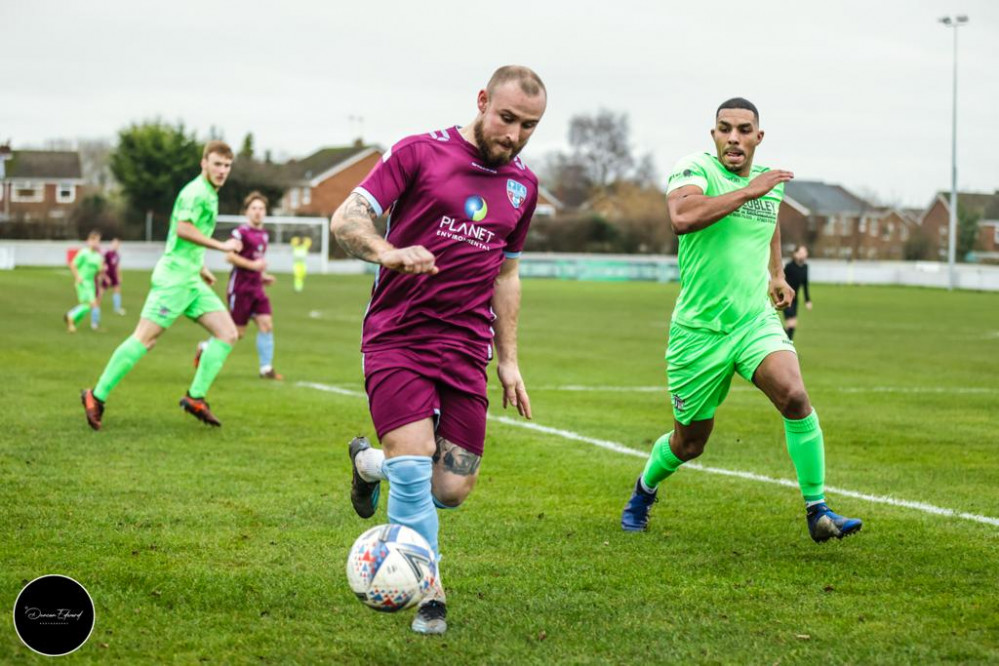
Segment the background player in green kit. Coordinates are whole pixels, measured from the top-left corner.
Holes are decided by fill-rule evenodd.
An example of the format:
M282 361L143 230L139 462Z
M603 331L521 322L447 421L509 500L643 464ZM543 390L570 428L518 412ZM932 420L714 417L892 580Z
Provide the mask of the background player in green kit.
M78 304L64 315L64 320L70 333L76 332L76 324L85 317L97 304L96 281L99 274L103 271L104 259L99 250L101 235L99 231L94 230L88 234L86 247L80 250L69 265L74 280Z
M786 442L805 501L808 530L816 543L860 531L862 521L833 514L824 501L824 438L803 382L793 343L787 338L776 311L788 307L794 294L784 276L777 217L785 183L793 178L792 172L752 165L755 148L763 139L757 108L750 101L736 97L720 105L712 132L717 154L694 154L680 161L671 174L667 191L671 223L679 238L680 293L672 316L667 354L669 384L675 420L673 430L658 439L621 517L623 530L645 531L658 486L684 463L701 455L713 428L715 411L725 398L735 371L762 390L784 417Z
M233 151L222 141L211 141L205 146L201 163L201 174L185 186L178 195L172 214L165 252L158 262L152 276L151 287L135 331L115 350L96 386L83 391L81 397L89 425L96 430L100 429L105 402L110 392L155 343L161 334L182 314L208 329L212 336L202 356L192 383L179 405L200 420L211 425L220 426L204 398L237 339L237 329L224 304L211 287L216 279L203 263L205 247L224 252L241 251L242 243L233 237L222 242L212 238L218 211L218 190L225 183L232 165Z

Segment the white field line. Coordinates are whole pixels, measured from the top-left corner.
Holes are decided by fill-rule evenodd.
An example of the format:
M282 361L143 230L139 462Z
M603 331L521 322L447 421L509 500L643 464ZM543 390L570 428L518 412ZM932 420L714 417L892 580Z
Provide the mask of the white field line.
M990 517L936 506L927 503L904 500L888 496L873 495L835 487L826 486L828 492L875 503L916 510L930 514L972 521L999 527L999 518ZM486 415L488 419L502 424L557 436L565 439L587 443L610 451L647 460L648 454L616 442L589 437L570 431L540 425L535 423L503 416ZM683 468L697 471L783 486L797 489L798 485L795 481L770 477L754 473L707 466L696 463L686 463ZM366 397L366 393L323 384L310 382L297 382L297 386L354 397Z
M310 382L300 382L302 381L296 383L297 386L318 390L331 393L356 397L366 397L366 394L363 392L346 389L334 386Z
M843 393L906 393L917 394L921 393L936 394L986 394L999 392L999 387L909 387L876 386L872 387L838 387L831 390ZM667 388L665 384L657 386L596 386L572 385L531 387L531 391L576 392L599 392L603 393L622 392L648 392L652 393L667 392ZM756 391L755 387L750 386L733 385L731 391ZM819 388L824 391L829 389Z

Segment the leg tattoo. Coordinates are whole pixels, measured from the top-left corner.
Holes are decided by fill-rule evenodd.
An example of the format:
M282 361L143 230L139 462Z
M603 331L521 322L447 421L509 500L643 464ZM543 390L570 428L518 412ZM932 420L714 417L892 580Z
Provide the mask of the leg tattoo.
M481 457L464 449L440 436L436 436L436 452L432 459L435 465L442 461L445 470L451 473L462 476L470 476L476 474L481 461Z

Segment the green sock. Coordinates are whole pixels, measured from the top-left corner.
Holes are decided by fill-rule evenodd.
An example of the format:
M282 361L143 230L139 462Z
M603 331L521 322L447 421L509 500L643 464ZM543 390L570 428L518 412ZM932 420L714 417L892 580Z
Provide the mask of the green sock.
M672 453L669 442L672 431L658 438L654 446L642 475L642 481L648 489L655 490L660 483L674 473L684 462Z
M115 351L108 362L94 390L94 394L100 401L105 401L109 393L146 353L147 349L140 341L133 336L129 336Z
M232 346L213 337L209 341L201 357L198 368L188 393L192 398L204 398L215 378L221 369L227 357L232 350Z
M796 470L800 488L806 502L820 501L824 499L825 464L824 459L824 441L817 414L814 409L809 416L800 420L785 419L785 432L788 451Z
M80 304L71 309L68 314L74 325L78 324L90 311L90 306L85 304Z

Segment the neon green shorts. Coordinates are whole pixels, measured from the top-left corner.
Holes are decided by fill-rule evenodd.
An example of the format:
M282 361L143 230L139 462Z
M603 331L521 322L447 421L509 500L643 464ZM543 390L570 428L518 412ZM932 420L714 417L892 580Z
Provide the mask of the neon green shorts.
M96 287L93 279L89 280L84 280L80 283L75 285L78 303L88 305L96 299Z
M159 276L154 272L151 287L140 316L164 328L169 328L180 314L195 320L208 313L226 309L224 304L217 294L198 276L181 280L172 280L164 276Z
M675 419L684 426L696 421L711 419L726 397L735 371L749 381L766 356L777 351L795 351L783 328L776 311L771 310L762 314L743 326L727 334L691 328L675 323L671 324L666 358L669 386Z

